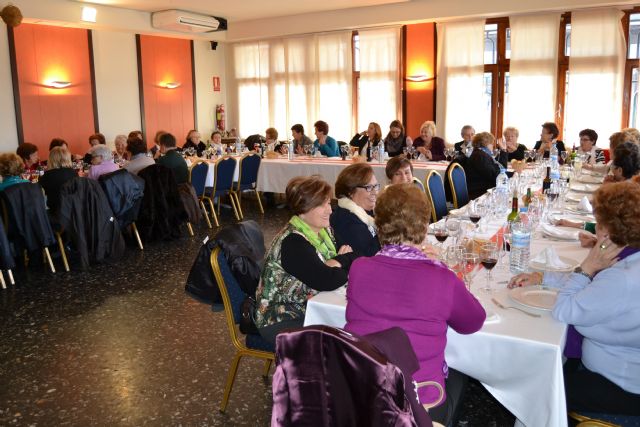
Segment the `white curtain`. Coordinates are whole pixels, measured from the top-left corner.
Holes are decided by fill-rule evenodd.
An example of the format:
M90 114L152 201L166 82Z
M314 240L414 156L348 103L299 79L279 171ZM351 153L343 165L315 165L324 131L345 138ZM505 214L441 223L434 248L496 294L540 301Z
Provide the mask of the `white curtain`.
M366 130L369 122L377 122L384 130L389 123L400 116L399 98L399 73L400 31L399 27L371 30L359 30L359 42L360 74L358 92L358 114L356 131Z
M245 136L256 133L263 134L266 128L273 126L278 130L280 140L291 136L289 129L293 124L300 123L305 127L305 132L313 139L313 122L324 119L329 125L329 134L338 140L350 138L352 129L352 83L351 32L341 32L234 44L231 49L231 62L233 66L230 90L237 92L237 98L233 106L240 135Z
M585 128L594 129L600 135L601 145L606 146L607 139L612 133L621 130L621 111L624 74L624 66L626 55L625 39L621 22L622 12L614 9L593 10L572 12L571 23L571 49L569 63L569 85L565 119L565 145L578 144L578 132Z
M518 128L520 137L519 142L531 147L539 139L542 123L554 120L557 81L558 43L560 20L560 14L532 16L516 16L510 17L511 40L511 52L508 94L505 94L504 122L506 127L511 126Z
M490 130L490 104L488 109L483 100L484 48L484 20L477 21L437 24L438 51L437 100L436 116L438 133L450 142L459 141L462 126L469 124L475 127L477 132Z

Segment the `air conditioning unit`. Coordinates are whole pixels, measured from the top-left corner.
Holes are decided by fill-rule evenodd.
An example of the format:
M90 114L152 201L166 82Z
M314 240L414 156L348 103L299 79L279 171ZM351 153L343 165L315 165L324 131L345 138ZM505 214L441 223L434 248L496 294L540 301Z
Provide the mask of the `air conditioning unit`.
M167 10L152 13L152 26L157 29L189 33L201 33L217 31L219 29L226 29L226 20L220 18L188 12L180 10Z

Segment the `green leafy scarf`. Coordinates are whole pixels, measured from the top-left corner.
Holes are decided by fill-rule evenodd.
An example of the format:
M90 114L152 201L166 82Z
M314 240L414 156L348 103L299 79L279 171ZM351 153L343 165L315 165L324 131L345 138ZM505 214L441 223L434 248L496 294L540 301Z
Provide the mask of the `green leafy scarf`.
M337 255L336 248L329 234L326 229L322 229L319 233L315 233L308 224L303 221L298 215L293 215L289 222L298 231L303 234L306 238L323 257L326 260L333 258Z

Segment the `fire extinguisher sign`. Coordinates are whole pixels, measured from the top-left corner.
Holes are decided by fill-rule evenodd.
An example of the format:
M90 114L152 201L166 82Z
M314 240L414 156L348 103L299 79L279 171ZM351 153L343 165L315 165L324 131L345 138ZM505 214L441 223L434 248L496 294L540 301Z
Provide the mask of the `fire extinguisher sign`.
M213 90L216 92L220 92L221 90L220 77L216 76L215 75L212 79L213 85Z

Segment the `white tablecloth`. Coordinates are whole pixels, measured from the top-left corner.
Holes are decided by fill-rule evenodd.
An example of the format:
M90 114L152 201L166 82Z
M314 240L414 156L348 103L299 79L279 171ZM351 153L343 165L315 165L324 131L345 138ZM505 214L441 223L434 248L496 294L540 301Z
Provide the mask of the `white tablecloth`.
M450 329L447 335L446 359L449 366L479 380L494 397L517 417L516 425L536 426L558 426L563 427L567 425L562 368L562 358L567 326L553 319L548 311L530 310L542 315L541 319L530 317L516 310L498 308L491 301L492 296L505 305L518 305L510 299L505 281L512 275L507 270L497 267L493 272L495 290L492 295L479 289L485 285L485 270L480 270L473 279L472 291L487 310L499 314L499 321L487 322L479 332L471 335L461 335ZM342 328L345 323L346 300L343 291L320 293L308 302L304 325L323 324ZM580 247L578 242L554 242L553 245L561 256L581 261L588 251ZM533 240L531 248L532 258L552 242L540 237ZM495 233L495 224L488 224L487 235ZM504 259L508 263L508 254Z

